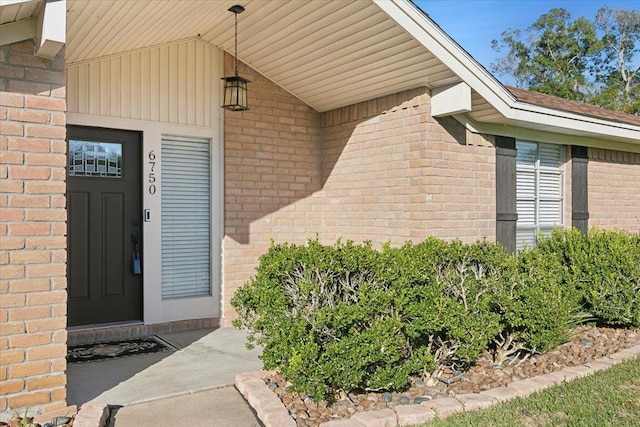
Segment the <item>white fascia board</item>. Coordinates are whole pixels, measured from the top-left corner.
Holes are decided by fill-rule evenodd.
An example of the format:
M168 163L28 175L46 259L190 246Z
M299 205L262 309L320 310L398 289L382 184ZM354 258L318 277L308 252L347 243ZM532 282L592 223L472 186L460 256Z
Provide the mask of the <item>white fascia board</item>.
M594 133L594 137L608 139L612 137L626 140L636 145L640 139L640 127L615 121L599 119L587 116L520 102L498 81L432 21L408 0L373 0L383 11L430 51L501 114L507 119L562 128L566 131L574 131Z
M615 139L619 140L622 139L631 144L640 144L640 126L621 122L596 118L575 113L561 111L531 104L518 102L512 110L513 113L507 118L514 120L535 125L541 124L561 130L578 132L580 134L588 133L592 135L596 138L601 138L606 140Z
M7 45L35 38L37 31L37 21L35 17L0 25L0 46Z
M570 133L564 133L554 132L505 124L481 122L475 121L465 114L453 115L456 120L462 124L470 131L474 133L512 137L520 140L524 140L565 145L577 145L598 148L602 148L635 153L640 153L640 141L636 140L632 142L624 142L611 140L609 136L604 136L600 138L588 136L583 136Z
M395 21L465 82L492 105L501 113L505 115L510 105L517 100L513 95L452 39L408 0L373 0L387 15Z
M431 115L434 117L448 116L454 114L470 112L472 107L471 88L464 82L454 84L443 87L434 88L431 92Z
M38 16L38 22L36 40L36 55L41 57L50 58L55 57L60 50L64 46L66 38L66 0L46 0L44 5Z

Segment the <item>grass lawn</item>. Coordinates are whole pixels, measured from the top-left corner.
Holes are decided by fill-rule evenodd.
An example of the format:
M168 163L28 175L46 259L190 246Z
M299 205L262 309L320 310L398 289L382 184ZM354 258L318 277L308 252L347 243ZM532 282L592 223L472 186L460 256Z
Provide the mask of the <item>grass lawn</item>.
M424 424L422 427L483 426L533 427L554 426L573 426L596 427L613 426L618 427L631 426L636 427L640 426L640 357L627 361L593 375L567 384L556 386L534 394L525 399L516 399L485 410L454 415L444 420L438 420Z

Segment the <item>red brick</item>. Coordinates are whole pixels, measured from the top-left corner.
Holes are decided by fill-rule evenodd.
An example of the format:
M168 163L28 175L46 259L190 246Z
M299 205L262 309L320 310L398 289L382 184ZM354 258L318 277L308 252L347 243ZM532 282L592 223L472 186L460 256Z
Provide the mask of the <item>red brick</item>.
M29 391L45 389L52 389L58 387L64 387L66 384L66 376L63 374L58 374L56 375L50 375L45 377L39 378L32 378L27 379L27 390Z
M5 320L0 328L0 335L11 335L24 333L26 329L24 322L17 321L15 322L9 322Z
M25 239L21 237L3 237L0 241L0 250L17 250L25 248Z
M67 245L66 237L62 236L55 236L53 237L30 237L26 239L26 249L66 249Z
M64 222L67 218L67 210L59 208L57 209L33 210L27 210L25 214L25 219L28 221L60 221Z
M50 114L46 112L43 112L25 109L12 109L8 111L8 116L9 120L22 122L37 123L49 123L50 119Z
M0 352L0 365L8 365L16 363L20 363L24 361L24 350L20 349L15 350L9 350Z
M50 123L53 125L61 126L65 126L67 122L65 113L52 113L51 115L51 119Z
M66 128L63 126L49 126L27 125L26 128L26 136L29 137L41 138L58 139L66 139Z
M45 278L43 279L32 279L12 280L10 287L11 293L22 293L37 292L48 291L51 289L51 285L49 279Z
M17 379L19 380L5 381L0 382L0 395L5 395L21 393L24 389L24 381L21 379Z
M50 264L48 265L26 265L28 278L60 276L66 275L66 264Z
M51 397L49 391L41 391L33 393L24 393L17 396L11 397L8 399L8 403L9 407L14 408L18 408L31 407L44 404L51 402Z
M33 40L27 40L25 41L19 42L11 44L11 49L14 51L25 52L31 54L33 54L34 50L34 44Z
M55 331L66 328L67 320L65 317L57 317L59 318L38 319L34 319L26 321L26 329L28 332L51 331Z
M37 182L30 182L26 183L26 193L31 194L42 194L46 193L55 194L64 194L66 190L66 184L63 182L45 182L39 181Z
M49 207L50 201L48 196L40 195L12 195L9 200L8 206L13 207L36 207L34 208L43 207Z
M42 83L30 82L22 80L9 80L7 87L7 92L21 93L28 94L49 96L51 93L51 84Z
M47 361L43 361L39 362L29 363L18 365L10 366L8 369L8 377L13 379L14 378L24 378L33 376L46 374L50 372L50 363Z
M37 152L46 153L50 151L50 140L27 138L10 138L8 143L9 149L14 150L26 152Z
M24 191L24 186L23 182L17 181L2 181L4 182L0 182L0 191L1 191L5 193L23 193Z
M51 253L48 251L12 251L11 254L11 264L40 264L47 263L51 261ZM14 227L18 225L24 225L22 224L13 224ZM23 224L26 225L31 225L29 224Z
M15 308L9 312L9 316L10 320L14 321L34 319L50 317L51 309L48 307L23 307L21 308Z
M11 294L7 295L3 295L0 298L0 308L7 308L24 307L26 298L24 294Z
M51 97L65 99L66 97L66 86L54 86L51 91Z
M44 305L55 304L65 304L67 300L67 295L66 291L58 290L54 291L35 293L31 293L27 295L27 304L30 306Z
M63 99L51 98L47 97L27 96L26 99L26 107L36 109L51 111L66 111L66 101Z
M10 167L8 170L8 174L11 179L20 180L44 180L49 179L51 173L51 169L46 167L40 167L29 166L25 167Z
M11 107L24 107L24 96L20 94L17 94L5 92L0 92L0 105Z
M24 162L24 156L22 152L3 151L5 152L0 152L0 162L5 165L10 165L8 164L17 165L22 165ZM12 170L15 166L7 168Z
M50 234L50 225L47 223L20 223L16 224L9 224L9 234L16 236L41 236Z
M24 266L15 266L10 265L6 266L0 266L0 278L5 279L19 279L24 277Z
M42 70L38 69L28 68L26 70L26 79L32 81L63 85L65 84L65 72L55 71Z
M10 337L11 347L16 349L19 348L28 348L50 344L51 340L51 334L45 333L40 333L38 334L24 334Z
M67 349L66 344L54 344L52 345L44 346L28 349L27 350L27 360L29 361L49 359L60 357L65 357L67 353Z

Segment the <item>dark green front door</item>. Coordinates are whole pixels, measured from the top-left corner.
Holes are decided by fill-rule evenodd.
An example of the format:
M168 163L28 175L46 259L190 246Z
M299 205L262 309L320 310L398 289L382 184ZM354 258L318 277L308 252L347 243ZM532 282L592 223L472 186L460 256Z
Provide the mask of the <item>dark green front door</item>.
M68 326L76 326L138 320L142 320L142 273L134 272L133 258L136 253L142 258L141 193L141 133L108 129L69 126L67 130L68 148L67 195L68 229Z

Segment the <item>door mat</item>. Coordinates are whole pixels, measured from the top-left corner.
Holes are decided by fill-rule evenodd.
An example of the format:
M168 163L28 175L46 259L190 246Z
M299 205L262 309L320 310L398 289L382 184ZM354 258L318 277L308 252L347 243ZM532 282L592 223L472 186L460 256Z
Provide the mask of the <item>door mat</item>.
M176 348L156 336L148 336L140 338L72 346L68 348L66 359L68 364L105 360L137 355L165 352L174 352Z

